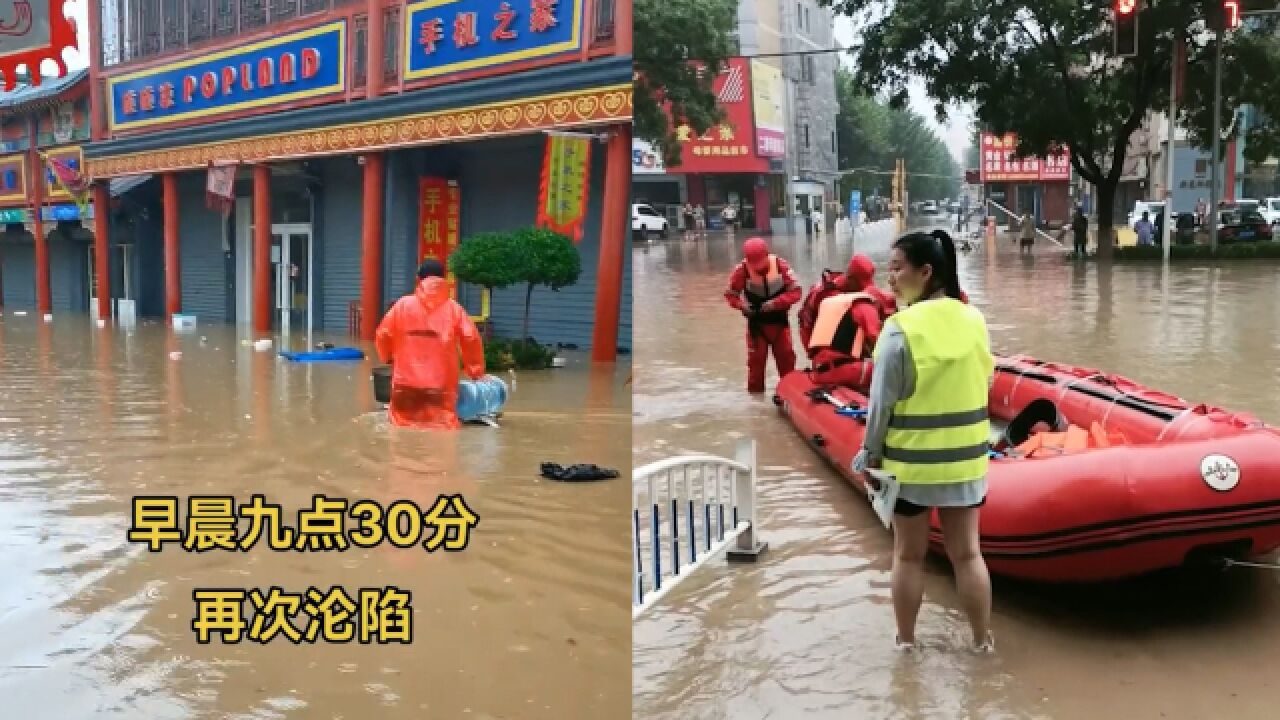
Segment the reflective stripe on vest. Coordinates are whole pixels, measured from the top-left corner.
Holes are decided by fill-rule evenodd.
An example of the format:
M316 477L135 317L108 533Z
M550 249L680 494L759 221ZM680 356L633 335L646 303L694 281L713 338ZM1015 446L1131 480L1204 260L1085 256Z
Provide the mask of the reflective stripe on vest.
M915 384L913 395L894 404L883 453L883 468L905 484L940 484L973 481L987 474L990 425L988 419L988 380L993 368L984 321L979 311L951 298L922 301L899 311L886 322L896 324L904 335L914 368Z

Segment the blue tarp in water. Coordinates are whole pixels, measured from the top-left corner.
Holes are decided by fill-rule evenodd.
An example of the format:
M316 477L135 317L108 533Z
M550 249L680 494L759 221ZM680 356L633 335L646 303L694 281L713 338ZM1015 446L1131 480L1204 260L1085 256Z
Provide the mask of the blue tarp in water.
M357 348L344 347L317 351L299 352L280 352L279 355L293 362L312 362L327 361L360 360L365 358L364 352Z

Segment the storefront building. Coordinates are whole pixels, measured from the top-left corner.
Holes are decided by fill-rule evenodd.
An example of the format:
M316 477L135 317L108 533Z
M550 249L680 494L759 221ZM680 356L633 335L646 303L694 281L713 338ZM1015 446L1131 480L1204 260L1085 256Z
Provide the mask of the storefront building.
M94 293L92 228L93 206L81 207L56 177L50 166L55 161L76 172L83 170L82 144L89 139L88 84L86 71L79 71L58 79L45 79L41 85L20 84L15 90L0 95L0 226L0 308L44 314L60 311L86 312ZM125 276L127 248L115 248L111 263L119 288L130 288L130 278ZM135 181L111 182L107 188L112 207L121 208L122 196L137 187ZM43 257L46 273L36 273L37 257Z
M636 143L632 149L636 201L652 204L676 223L680 214L670 209L686 202L704 207L710 228L721 227L721 212L732 203L738 210L738 224L745 230L768 233L776 223L785 222L787 201L785 122L778 106L780 90L769 84L769 78L776 77L774 84L781 83L777 70L759 61L733 58L712 85L726 120L699 137L687 124L678 124L674 130L681 145L681 163L667 168L646 143ZM765 79L758 92L754 83L757 77Z
M187 15L174 32L138 8L148 0L120 0L90 14L91 35L112 22L123 41L93 58L95 139L84 151L93 179L151 176L161 221L141 251L147 271L163 278L163 314L195 314L200 322L234 322L259 334L305 331L370 338L385 309L414 285L414 270L425 247L451 248L473 234L535 225L548 132L592 136L586 217L578 244L584 270L577 286L535 295L531 334L541 342L591 347L596 360L612 360L618 348L630 346L630 315L625 240L629 169L631 100L630 9L628 0L468 0L398 3L315 0L259 6L210 4L175 2ZM488 305L490 325L500 335L519 335L524 291L499 290L484 304L479 289L461 286L458 297L477 315ZM94 202L107 202L104 183L97 182ZM381 59L369 73L367 58Z
M985 198L998 204L1019 217L1029 213L1038 224L1059 225L1068 221L1071 213L1070 185L1071 167L1067 150L1042 158L1014 159L1012 154L1018 140L1013 134L999 135L983 132L981 136L981 158L980 177Z

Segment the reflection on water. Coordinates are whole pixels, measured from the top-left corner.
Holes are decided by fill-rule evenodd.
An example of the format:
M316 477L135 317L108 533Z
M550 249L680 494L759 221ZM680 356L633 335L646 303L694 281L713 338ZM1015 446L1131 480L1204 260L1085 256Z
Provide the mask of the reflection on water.
M82 319L59 316L52 326L28 317L0 317L0 675L5 717L24 718L564 718L623 717L629 702L629 546L620 515L601 510L623 507L626 483L562 484L537 479L539 462L589 462L624 469L629 461L630 402L626 367L591 370L581 357L561 371L521 374L501 430L470 428L451 434L393 431L373 401L368 363L289 364L245 346L226 327L200 328L196 334L175 336L158 325L96 331ZM261 545L247 553L186 554L171 547L156 555L125 541L131 496L225 494L244 502L254 492L282 505L291 526L314 494L384 503L406 498L429 508L440 494L461 493L480 520L469 549L457 555L381 546L330 553L275 553ZM277 584L290 593L342 584L352 595L361 587L397 586L413 593L413 645L372 645L196 644L192 630L195 588L268 588Z
M759 439L761 526L770 549L760 564L745 566L713 561L636 624L634 716L663 718L868 717L942 718L1272 718L1280 695L1280 681L1256 670L1280 663L1280 573L1236 570L1206 577L1171 576L1102 587L1066 590L997 582L994 620L999 652L995 657L974 657L963 650L968 630L946 565L932 562L920 621L921 657L906 660L894 651L888 570L892 541L863 501L811 452L767 400L746 396L742 323L719 296L741 244L716 237L708 241L659 243L634 250L634 295L638 304L672 309L659 315L636 313L635 463L687 452L732 455L734 439L746 435ZM963 286L988 319L996 349L1106 369L1170 392L1280 422L1280 363L1280 272L1272 265L1141 267L1070 264L1046 246L1023 258L1007 243L991 259L982 245L961 260ZM886 229L816 241L775 237L773 249L791 261L806 286L815 282L822 267L843 269L854 247L883 265L892 237Z

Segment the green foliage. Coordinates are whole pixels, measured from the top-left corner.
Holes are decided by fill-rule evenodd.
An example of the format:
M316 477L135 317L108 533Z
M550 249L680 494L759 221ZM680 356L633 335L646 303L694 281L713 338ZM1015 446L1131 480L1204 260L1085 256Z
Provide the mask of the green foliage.
M1112 58L1111 0L968 0L964 2L912 0L820 0L853 18L862 31L855 77L858 86L869 95L885 93L895 107L907 104L909 80L921 78L940 118L952 104L973 102L978 123L996 133L1013 132L1019 135L1019 156L1045 155L1055 144L1068 146L1074 170L1097 188L1102 257L1111 257L1111 216L1130 138L1149 112L1167 108L1175 34L1193 36L1187 80L1193 108L1185 113L1202 137L1208 136L1204 94L1212 91L1203 74L1213 72L1205 54L1204 16L1219 4L1202 0L1161 0L1142 3L1138 57L1122 61ZM1267 20L1256 30L1233 33L1228 43L1238 60L1223 63L1240 77L1240 97L1254 99L1274 117L1280 117L1280 95L1271 86L1280 82L1280 61Z
M652 143L662 154L667 166L679 166L680 148L670 118L690 125L698 136L724 120L712 90L712 83L729 57L737 52L734 35L737 23L737 0L635 0L633 10L634 62L634 136ZM670 104L670 117L663 105Z
M540 285L556 290L575 284L581 275L581 258L575 245L568 237L544 228L531 227L504 233L481 233L465 239L449 257L450 270L462 281L491 289L507 287L522 283L527 286L523 322L523 335L527 338L533 289Z
M925 119L910 109L890 107L861 91L850 71L842 67L837 70L836 84L840 110L837 125L840 153L840 168L867 168L880 171L851 173L841 179L840 197L847 197L850 190L859 189L865 198L875 190L879 196L888 197L891 192L891 176L882 173L892 171L897 158L904 158L908 172L908 192L910 198L937 199L955 195L960 171L945 143L927 124ZM912 173L943 176L926 177Z
M556 354L552 348L535 343L529 343L500 339L491 339L485 341L485 355L486 367L489 372L499 372L511 369L532 370L549 368Z
M524 249L518 245L512 233L481 233L465 238L448 258L449 269L463 282L491 289L508 287L526 281L524 267L526 263Z
M1280 119L1280 50L1276 35L1280 20L1275 16L1248 17L1246 25L1225 35L1222 59L1222 105L1221 128L1225 131L1233 122L1233 108L1248 104L1258 110L1263 121L1249 124L1244 134L1244 154L1250 161L1261 162L1280 153L1280 125L1272 119ZM1191 130L1201 148L1211 148L1214 43L1208 38L1199 34L1188 43L1185 92L1180 109L1180 121ZM1241 2L1242 11L1273 7L1275 3L1249 2Z
M555 290L577 283L581 273L581 257L572 240L563 235L544 228L531 227L518 230L511 234L515 245L519 248L526 264L520 271L518 280L534 286L543 285Z
M1249 243L1235 243L1219 245L1215 253L1208 245L1176 245L1170 248L1170 261L1248 260L1265 259L1280 259L1280 242L1261 241ZM1132 246L1116 248L1115 259L1119 261L1134 262L1162 262L1162 248L1158 245L1152 246Z

